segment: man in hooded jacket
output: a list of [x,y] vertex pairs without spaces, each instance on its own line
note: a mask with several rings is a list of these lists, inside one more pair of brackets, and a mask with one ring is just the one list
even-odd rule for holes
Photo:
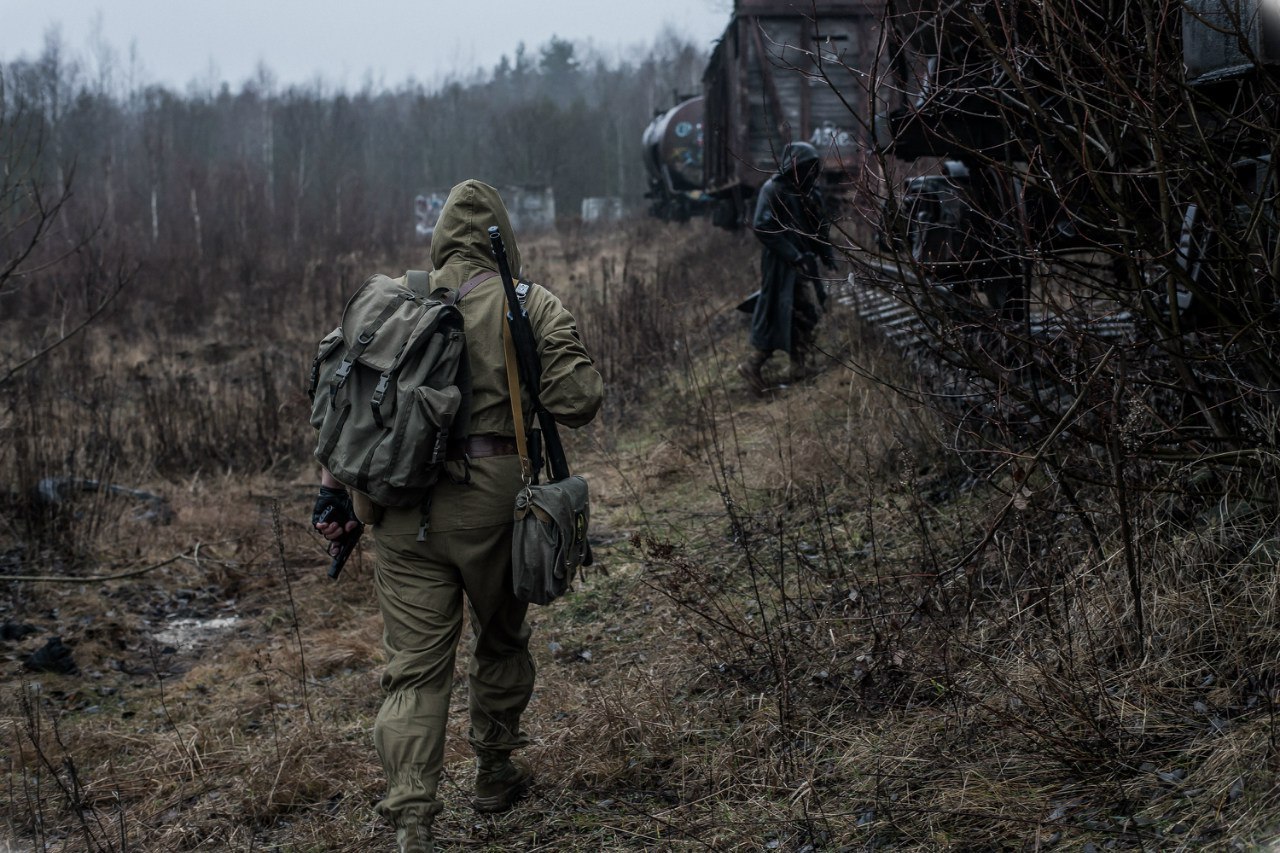
[[[420,539],[420,508],[382,508],[355,494],[355,515],[371,524],[375,551],[375,587],[384,622],[384,644],[390,660],[380,682],[386,695],[374,726],[374,741],[388,779],[388,791],[376,810],[395,824],[401,853],[433,851],[431,823],[442,808],[437,793],[442,767],[455,654],[462,627],[462,601],[465,593],[475,637],[469,669],[470,742],[478,756],[474,808],[483,812],[505,812],[522,794],[531,780],[530,767],[510,754],[528,743],[519,723],[532,693],[535,673],[528,646],[527,606],[512,593],[511,553],[514,499],[523,483],[507,380],[503,334],[507,303],[486,229],[500,227],[513,275],[520,275],[520,255],[502,199],[494,188],[471,179],[452,188],[432,236],[430,291],[451,290],[463,315],[472,386],[468,436],[449,447],[446,476],[431,491],[426,535]],[[560,424],[579,428],[594,418],[602,402],[602,381],[577,333],[574,319],[557,297],[538,285],[530,286],[524,303],[535,334],[542,370],[539,398]],[[318,527],[330,541],[349,535],[356,521],[341,519]],[[332,490],[343,488],[325,471],[321,483]],[[522,411],[532,412],[527,395]]]
[[782,350],[790,355],[790,378],[795,382],[808,376],[811,350],[824,296],[817,278],[819,261],[829,268],[835,266],[824,202],[817,184],[822,164],[816,148],[805,142],[791,142],[783,149],[778,172],[766,181],[759,192],[752,225],[755,234],[762,244],[762,285],[754,305],[749,338],[752,354],[737,367],[754,395],[761,396],[768,386],[762,371],[775,350]]

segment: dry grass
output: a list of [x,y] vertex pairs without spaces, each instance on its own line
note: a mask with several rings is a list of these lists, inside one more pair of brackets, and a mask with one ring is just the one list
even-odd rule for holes
[[[439,831],[446,850],[815,850],[1258,849],[1277,828],[1277,555],[1268,521],[1245,503],[1171,511],[1154,492],[1137,509],[1148,637],[1134,634],[1131,597],[1105,490],[1077,494],[1102,540],[1100,554],[1047,478],[1027,482],[1028,497],[962,572],[948,570],[984,533],[1010,495],[1007,471],[976,473],[939,449],[950,439],[939,419],[862,376],[866,370],[902,383],[910,374],[836,310],[822,327],[830,368],[812,383],[755,402],[743,393],[733,368],[742,353],[743,323],[731,305],[754,286],[755,248],[743,238],[641,222],[618,233],[574,231],[527,246],[525,266],[567,298],[611,383],[607,416],[570,439],[576,467],[591,477],[599,564],[567,600],[533,613],[539,683],[527,720],[538,781],[528,803],[499,818],[478,817],[467,807],[472,761],[465,743],[465,677],[455,693]],[[392,848],[391,833],[371,813],[384,785],[368,733],[379,702],[380,626],[363,551],[334,585],[307,521],[313,485],[301,388],[310,348],[336,314],[342,290],[371,269],[405,265],[350,258],[281,266],[252,304],[279,309],[301,278],[326,294],[297,314],[230,314],[234,283],[203,331],[128,337],[108,324],[6,393],[0,467],[8,484],[0,538],[3,572],[71,577],[161,566],[125,580],[4,584],[3,621],[34,624],[38,633],[4,644],[7,680],[0,694],[5,827],[0,839],[20,849],[361,851]],[[35,502],[29,489],[43,476],[92,476],[163,494],[173,519],[139,518],[132,500],[87,492],[56,508]],[[26,673],[20,661],[54,634],[74,649],[79,675]],[[180,619],[239,619],[188,647],[162,633]],[[229,344],[238,322],[250,328],[254,345]]]

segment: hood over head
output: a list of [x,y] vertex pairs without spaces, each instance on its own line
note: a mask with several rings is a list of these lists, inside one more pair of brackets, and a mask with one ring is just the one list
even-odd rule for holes
[[504,203],[495,188],[477,180],[470,179],[453,186],[441,211],[433,233],[431,247],[432,287],[455,288],[484,270],[497,271],[497,263],[492,252],[488,229],[495,224],[500,229],[513,277],[518,279],[521,273],[521,256]]
[[804,189],[809,189],[815,183],[821,168],[820,156],[814,146],[805,142],[790,142],[784,148],[781,155],[778,174],[785,180]]

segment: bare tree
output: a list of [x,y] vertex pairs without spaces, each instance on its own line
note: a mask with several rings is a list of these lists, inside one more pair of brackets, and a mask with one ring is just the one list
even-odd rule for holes
[[[70,291],[62,291],[60,299],[46,291],[37,292],[39,282],[49,282],[49,273],[75,254],[86,251],[94,237],[97,227],[75,234],[65,213],[71,199],[75,171],[74,164],[53,164],[49,142],[54,104],[42,111],[40,102],[16,87],[12,75],[0,70],[0,223],[0,303],[14,310],[22,301],[35,302],[51,311],[27,325],[28,336],[11,336],[11,349],[0,356],[0,388],[58,346],[71,339],[101,315],[131,277],[122,266],[105,286],[92,282],[75,298]],[[44,79],[45,92],[56,91],[57,83]],[[56,65],[45,65],[45,73],[57,73]]]

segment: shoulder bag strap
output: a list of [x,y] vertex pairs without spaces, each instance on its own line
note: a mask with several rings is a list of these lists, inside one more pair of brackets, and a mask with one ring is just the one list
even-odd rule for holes
[[457,288],[457,290],[447,295],[444,299],[445,304],[451,305],[455,305],[459,302],[478,285],[490,279],[498,276],[498,273],[493,271],[483,271],[465,282]]
[[465,282],[458,288],[455,302],[459,301],[478,285],[490,279],[497,277],[499,273],[492,271],[486,271],[477,275]]

